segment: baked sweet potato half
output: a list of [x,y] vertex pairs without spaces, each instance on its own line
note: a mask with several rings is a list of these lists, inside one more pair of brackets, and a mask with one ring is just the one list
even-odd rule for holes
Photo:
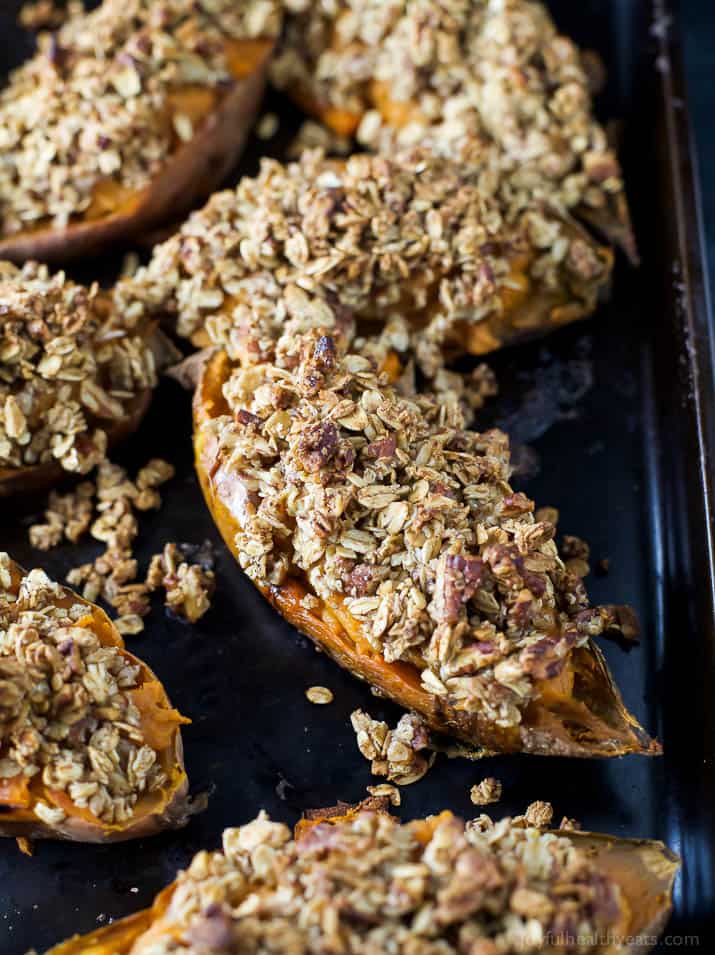
[[303,109],[341,136],[356,136],[362,144],[390,155],[418,143],[457,161],[485,191],[498,190],[511,207],[548,203],[569,209],[619,244],[633,260],[637,255],[619,163],[593,113],[590,75],[582,53],[566,36],[559,34],[544,4],[531,0],[462,4],[459,8],[410,0],[384,5],[345,1],[307,4],[287,17],[283,42],[272,66],[272,80]]
[[30,262],[20,269],[7,262],[0,262],[0,307],[3,317],[0,332],[0,497],[50,486],[67,473],[84,474],[97,464],[109,449],[136,430],[149,405],[159,370],[174,357],[176,350],[158,329],[156,322],[134,321],[115,312],[110,296],[95,286],[87,288],[70,281],[63,273],[50,274],[46,266]]
[[567,571],[554,546],[554,526],[533,520],[534,503],[509,487],[510,466],[507,436],[495,431],[479,434],[461,428],[454,415],[429,396],[403,397],[397,393],[363,356],[338,353],[333,339],[316,331],[296,340],[288,361],[240,366],[219,351],[207,364],[194,399],[195,462],[206,502],[226,542],[244,571],[279,612],[346,668],[404,706],[423,715],[431,727],[487,751],[576,756],[616,756],[633,752],[655,755],[661,750],[627,711],[593,638],[618,623],[610,609],[590,606],[581,580]]
[[[177,880],[159,894],[151,908],[55,947],[47,955],[153,955],[269,950],[277,954],[319,950],[361,952],[419,950],[428,944],[447,955],[469,951],[485,955],[514,955],[519,952],[576,952],[569,935],[584,940],[580,955],[623,955],[650,950],[642,942],[662,929],[670,911],[672,886],[680,862],[662,843],[567,831],[547,832],[508,818],[494,824],[486,816],[466,825],[448,812],[402,825],[371,800],[364,804],[314,812],[297,826],[293,838],[285,825],[272,823],[264,813],[243,827],[224,831],[222,852],[201,852]],[[640,938],[632,950],[627,939]]]
[[20,263],[30,258],[62,263],[83,255],[95,255],[111,242],[126,241],[181,216],[216,188],[238,159],[254,121],[265,87],[268,64],[280,24],[280,6],[267,2],[192,4],[171,0],[159,7],[149,1],[105,0],[97,10],[70,17],[55,35],[41,37],[38,53],[12,75],[0,98],[0,122],[5,130],[0,151],[0,256]]
[[125,649],[121,636],[104,612],[68,589],[52,582],[40,569],[26,573],[5,554],[0,554],[0,835],[105,843],[144,837],[186,823],[189,807],[187,776],[184,769],[180,724],[190,722],[172,708],[162,684],[148,667]]
[[265,160],[258,178],[244,178],[235,189],[214,195],[204,209],[192,215],[177,234],[156,248],[149,264],[114,290],[117,307],[126,314],[173,318],[179,334],[202,346],[235,338],[242,345],[253,332],[254,359],[260,360],[266,330],[300,314],[319,324],[346,315],[379,330],[392,315],[402,315],[415,331],[417,360],[428,370],[437,352],[468,352],[477,355],[547,332],[592,313],[609,287],[612,253],[594,242],[573,220],[543,208],[526,210],[507,219],[503,205],[469,182],[458,164],[418,151],[395,162],[383,156],[355,155],[345,162],[331,161],[315,150],[291,165]]

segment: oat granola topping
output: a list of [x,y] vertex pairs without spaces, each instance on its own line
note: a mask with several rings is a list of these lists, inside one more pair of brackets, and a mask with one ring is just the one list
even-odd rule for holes
[[46,267],[29,263],[21,269],[0,261],[0,469],[28,467],[55,461],[68,471],[86,473],[104,457],[108,431],[128,415],[138,395],[157,384],[154,344],[142,323],[127,320],[112,309],[110,300],[96,285],[86,288],[72,282],[62,273],[51,274]]
[[[77,808],[87,809],[106,824],[128,820],[141,793],[157,791],[166,780],[155,750],[145,743],[140,724],[140,714],[132,698],[132,691],[140,685],[140,670],[114,646],[102,646],[94,631],[86,626],[87,605],[68,601],[66,592],[39,570],[33,570],[21,580],[18,591],[13,587],[8,556],[0,553],[0,784],[8,784],[40,775],[47,788],[65,793]],[[40,800],[32,808],[41,819],[55,824],[66,815],[60,807]]]
[[306,696],[309,701],[310,702],[317,705],[326,705],[332,702],[334,698],[332,691],[325,687],[321,686],[311,686],[306,692]]
[[223,473],[234,476],[246,493],[236,543],[242,568],[261,587],[280,585],[288,575],[301,575],[310,593],[330,606],[342,605],[357,622],[361,636],[388,661],[404,660],[419,669],[424,689],[469,712],[480,712],[498,726],[517,726],[527,704],[539,696],[539,682],[558,676],[570,654],[614,622],[607,608],[591,608],[581,581],[566,570],[553,541],[554,525],[534,522],[532,501],[509,486],[510,463],[507,436],[495,430],[481,434],[466,430],[454,407],[447,410],[428,396],[404,397],[388,384],[365,356],[339,354],[333,340],[317,331],[294,340],[295,361],[234,368],[223,390],[230,412],[204,425],[218,446]]
[[[530,269],[532,283],[544,293],[572,295],[574,303],[594,299],[607,276],[609,268],[596,249],[559,218],[534,209],[507,223],[498,204],[467,180],[458,165],[419,152],[399,164],[384,157],[353,155],[344,164],[325,159],[321,151],[305,152],[299,162],[285,166],[273,160],[264,160],[258,178],[244,178],[235,189],[218,193],[169,240],[156,248],[148,266],[119,285],[115,293],[118,306],[134,317],[157,314],[175,316],[179,334],[190,337],[201,331],[244,361],[263,361],[288,344],[296,331],[316,326],[333,327],[335,337],[350,335],[355,320],[387,322],[393,315],[426,325],[416,337],[418,363],[430,373],[462,323],[474,324],[505,313],[521,287],[513,268]],[[569,254],[578,245],[582,256]]]
[[223,832],[223,851],[199,853],[179,878],[159,931],[136,943],[134,955],[217,955],[228,951],[293,952],[346,952],[362,955],[377,952],[413,952],[422,955],[533,955],[543,950],[549,933],[594,938],[594,945],[579,949],[582,955],[595,950],[597,937],[618,923],[623,907],[619,889],[567,838],[520,825],[506,819],[494,823],[485,816],[467,826],[449,814],[405,825],[385,814],[363,811],[345,820],[316,824],[295,841],[286,826],[273,822],[263,813],[248,825]]
[[533,0],[448,0],[436,4],[428,0],[287,0],[288,18],[284,44],[272,67],[273,82],[315,106],[346,112],[363,144],[391,153],[418,143],[459,161],[486,192],[499,193],[512,210],[545,200],[563,209],[582,208],[598,212],[613,203],[624,203],[621,170],[602,127],[594,120],[587,64],[573,41],[558,33],[544,5]]
[[483,806],[499,802],[502,794],[502,785],[500,781],[493,777],[487,777],[471,788],[470,793],[471,802],[475,805]]
[[105,0],[96,10],[88,13],[76,9],[57,33],[40,35],[38,54],[13,73],[0,99],[0,230],[5,234],[23,232],[45,223],[62,229],[80,213],[99,218],[103,211],[97,189],[102,186],[112,198],[143,190],[181,142],[193,138],[193,120],[174,97],[183,91],[212,91],[218,96],[234,82],[228,42],[276,35],[281,23],[278,0],[253,0],[241,3],[223,0]]
[[[130,481],[124,469],[106,460],[101,463],[97,471],[96,484],[95,514],[89,529],[92,537],[106,545],[104,551],[92,562],[73,568],[67,576],[68,582],[74,587],[82,586],[82,597],[93,603],[100,597],[120,612],[117,624],[121,632],[128,635],[139,633],[143,628],[142,618],[149,613],[149,588],[146,583],[137,582],[138,564],[133,553],[134,542],[139,532],[138,515],[142,512],[160,507],[161,499],[158,488],[174,475],[174,467],[162,459],[152,459],[138,473],[135,481]],[[41,528],[30,528],[30,539],[39,536]]]
[[429,770],[434,762],[435,753],[430,751],[429,731],[423,720],[418,715],[410,714],[403,715],[393,731],[385,722],[375,720],[360,709],[351,713],[351,722],[356,735],[358,748],[363,756],[371,762],[371,771],[374,775],[385,776],[398,785],[409,785],[420,780]]
[[150,593],[162,588],[165,592],[165,606],[176,615],[191,623],[195,623],[210,609],[212,596],[215,590],[215,574],[207,562],[192,562],[186,559],[192,548],[178,545],[174,541],[166,544],[162,553],[153,556],[147,574],[146,585]]

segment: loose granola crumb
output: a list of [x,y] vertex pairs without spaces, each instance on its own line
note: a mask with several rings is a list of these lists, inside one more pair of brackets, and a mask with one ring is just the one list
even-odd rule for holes
[[559,825],[559,829],[563,831],[580,831],[582,828],[581,823],[576,819],[564,816]]
[[502,794],[502,783],[497,779],[493,777],[487,777],[471,788],[470,793],[471,802],[475,805],[483,806],[499,802]]
[[550,803],[538,800],[528,806],[525,813],[525,819],[528,825],[537,828],[545,828],[550,825],[553,817],[553,808]]
[[144,620],[137,614],[129,614],[115,618],[113,622],[118,632],[124,636],[129,635],[136,635],[140,633],[144,630]]
[[385,722],[375,720],[360,709],[351,713],[351,722],[356,735],[358,748],[363,756],[371,762],[371,772],[375,775],[380,775],[401,786],[409,785],[423,778],[434,762],[435,753],[429,751],[429,736],[427,728],[421,718],[413,714],[405,714],[392,731]]
[[278,131],[279,127],[279,118],[277,114],[270,112],[263,115],[259,120],[256,126],[256,136],[260,139],[265,141],[274,137]]
[[397,807],[401,806],[401,795],[400,791],[396,786],[385,783],[366,787],[367,791],[373,796],[379,798],[387,798],[392,806]]
[[211,568],[200,563],[188,563],[177,543],[171,542],[165,545],[163,552],[152,557],[146,579],[146,586],[149,592],[153,592],[161,588],[165,589],[165,606],[169,610],[191,623],[195,623],[210,609],[212,596],[215,590],[215,575]]
[[310,703],[321,705],[329,704],[333,701],[334,697],[333,693],[328,688],[321,686],[312,686],[306,690],[305,694]]

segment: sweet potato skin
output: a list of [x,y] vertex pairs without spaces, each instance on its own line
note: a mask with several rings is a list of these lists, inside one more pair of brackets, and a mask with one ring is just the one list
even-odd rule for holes
[[267,43],[265,55],[254,71],[244,78],[236,81],[191,140],[177,149],[151,184],[137,198],[130,209],[118,212],[99,220],[73,223],[63,230],[48,228],[0,238],[0,257],[19,263],[33,259],[55,264],[68,262],[83,256],[95,256],[114,243],[131,240],[146,231],[180,217],[219,186],[240,156],[257,114],[266,85],[268,68],[273,45]]
[[[671,912],[673,883],[681,862],[661,841],[625,839],[594,833],[556,830],[554,834],[567,838],[594,860],[604,873],[617,882],[630,909],[629,921],[622,934],[629,937],[657,936],[665,925]],[[167,909],[175,886],[173,882],[158,895],[151,907],[102,928],[86,936],[77,936],[51,949],[45,955],[130,955],[135,943],[158,922]],[[298,840],[314,826],[347,821],[361,811],[388,812],[387,800],[373,797],[355,805],[340,803],[333,807],[308,811],[295,827],[294,837]],[[602,948],[601,955],[636,955],[653,949],[635,941],[630,945]],[[422,823],[429,825],[431,816]]]
[[[168,828],[178,828],[186,824],[190,815],[190,801],[188,795],[188,778],[184,769],[183,746],[179,722],[190,722],[182,716],[173,728],[169,745],[158,754],[170,779],[167,788],[151,797],[152,803],[126,823],[109,825],[100,821],[69,814],[62,822],[50,825],[28,810],[18,810],[6,806],[0,814],[0,836],[15,838],[50,839],[90,843],[111,843],[146,837]],[[101,644],[116,646],[133,665],[139,665],[143,686],[150,683],[160,688],[159,697],[163,707],[171,708],[167,695],[154,672],[142,661],[127,651],[118,631],[104,611],[67,588],[62,588],[66,601],[85,605],[92,618],[92,629],[98,634]],[[24,575],[22,569],[14,563],[10,569],[16,581]]]
[[[258,587],[280,614],[334,658],[339,665],[378,688],[400,704],[421,714],[433,730],[455,736],[475,748],[477,754],[525,752],[537,755],[559,755],[576,757],[617,756],[633,752],[649,755],[660,755],[661,749],[626,710],[598,648],[591,643],[574,654],[580,680],[589,694],[597,690],[600,716],[590,711],[581,699],[574,699],[572,708],[551,709],[534,702],[526,709],[521,726],[505,728],[496,726],[479,713],[469,713],[423,690],[417,670],[404,662],[388,663],[376,653],[360,652],[332,608],[323,603],[317,611],[308,610],[300,603],[308,589],[299,577],[290,577],[280,586]],[[194,434],[195,462],[200,484],[209,509],[230,551],[238,559],[236,539],[245,492],[236,476],[224,467],[217,448],[203,425],[212,418],[228,412],[221,389],[230,372],[230,362],[224,352],[216,352],[206,364],[194,398]]]

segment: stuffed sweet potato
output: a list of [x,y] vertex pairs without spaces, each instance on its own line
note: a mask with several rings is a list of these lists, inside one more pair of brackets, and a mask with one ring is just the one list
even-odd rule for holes
[[480,354],[549,331],[592,313],[610,281],[612,254],[592,241],[572,220],[544,209],[524,211],[513,220],[506,217],[504,206],[467,181],[459,166],[421,151],[398,161],[358,154],[343,163],[327,160],[318,152],[308,152],[294,165],[265,160],[258,178],[244,178],[235,190],[216,193],[202,211],[193,214],[175,236],[156,248],[148,266],[116,287],[117,308],[131,315],[173,317],[179,333],[202,345],[224,333],[244,343],[252,328],[254,357],[260,359],[264,329],[309,310],[313,321],[326,321],[325,315],[351,318],[378,329],[395,313],[407,319],[415,332],[417,358],[426,371],[444,351]]
[[499,191],[511,208],[545,204],[568,209],[619,244],[633,260],[637,255],[619,163],[593,113],[589,62],[568,38],[558,33],[544,4],[535,0],[510,0],[501,4],[481,0],[455,6],[414,0],[392,3],[319,0],[289,14],[282,46],[272,66],[272,80],[306,110],[341,136],[356,136],[363,144],[391,155],[418,143],[455,160],[486,190]]
[[26,574],[6,554],[0,554],[0,836],[48,838],[88,842],[113,842],[148,836],[166,828],[184,825],[188,815],[187,779],[183,763],[180,724],[189,722],[171,707],[164,688],[149,668],[125,649],[121,637],[104,612],[68,589],[52,582],[40,569]]
[[29,258],[63,262],[82,255],[95,255],[108,243],[128,239],[182,215],[217,186],[238,159],[264,92],[268,63],[280,22],[279,4],[260,0],[239,4],[228,2],[187,4],[174,0],[157,5],[146,0],[105,0],[97,10],[72,16],[54,35],[41,37],[38,53],[12,75],[0,98],[0,121],[4,131],[0,147],[0,256],[21,262]]
[[211,955],[232,951],[270,951],[280,955],[296,952],[345,951],[357,954],[380,951],[498,954],[576,952],[575,936],[579,935],[581,955],[625,955],[630,951],[628,939],[640,938],[634,951],[646,951],[667,920],[678,860],[663,844],[569,831],[548,832],[509,818],[495,823],[484,816],[466,825],[448,812],[402,825],[371,800],[362,805],[315,812],[297,826],[293,838],[286,826],[271,822],[264,813],[247,825],[223,832],[223,851],[199,853],[173,884],[159,894],[151,908],[54,948],[46,955]]
[[352,672],[426,718],[431,727],[489,751],[579,756],[615,756],[633,752],[655,755],[661,751],[626,710],[593,637],[618,624],[609,608],[590,608],[582,581],[566,570],[553,543],[554,526],[533,520],[534,503],[508,486],[510,467],[507,438],[499,432],[473,433],[461,427],[457,413],[426,396],[401,397],[363,356],[339,353],[332,338],[315,331],[294,340],[292,353],[271,363],[237,366],[221,351],[207,363],[194,400],[195,463],[206,500],[225,541],[246,573],[279,612]]
[[49,486],[68,473],[85,474],[103,458],[107,450],[136,429],[148,407],[160,368],[173,357],[175,350],[153,322],[127,320],[113,309],[111,299],[95,286],[88,288],[75,284],[62,273],[50,274],[45,266],[29,263],[20,269],[7,262],[0,262],[0,306],[3,316],[0,332],[0,496]]

